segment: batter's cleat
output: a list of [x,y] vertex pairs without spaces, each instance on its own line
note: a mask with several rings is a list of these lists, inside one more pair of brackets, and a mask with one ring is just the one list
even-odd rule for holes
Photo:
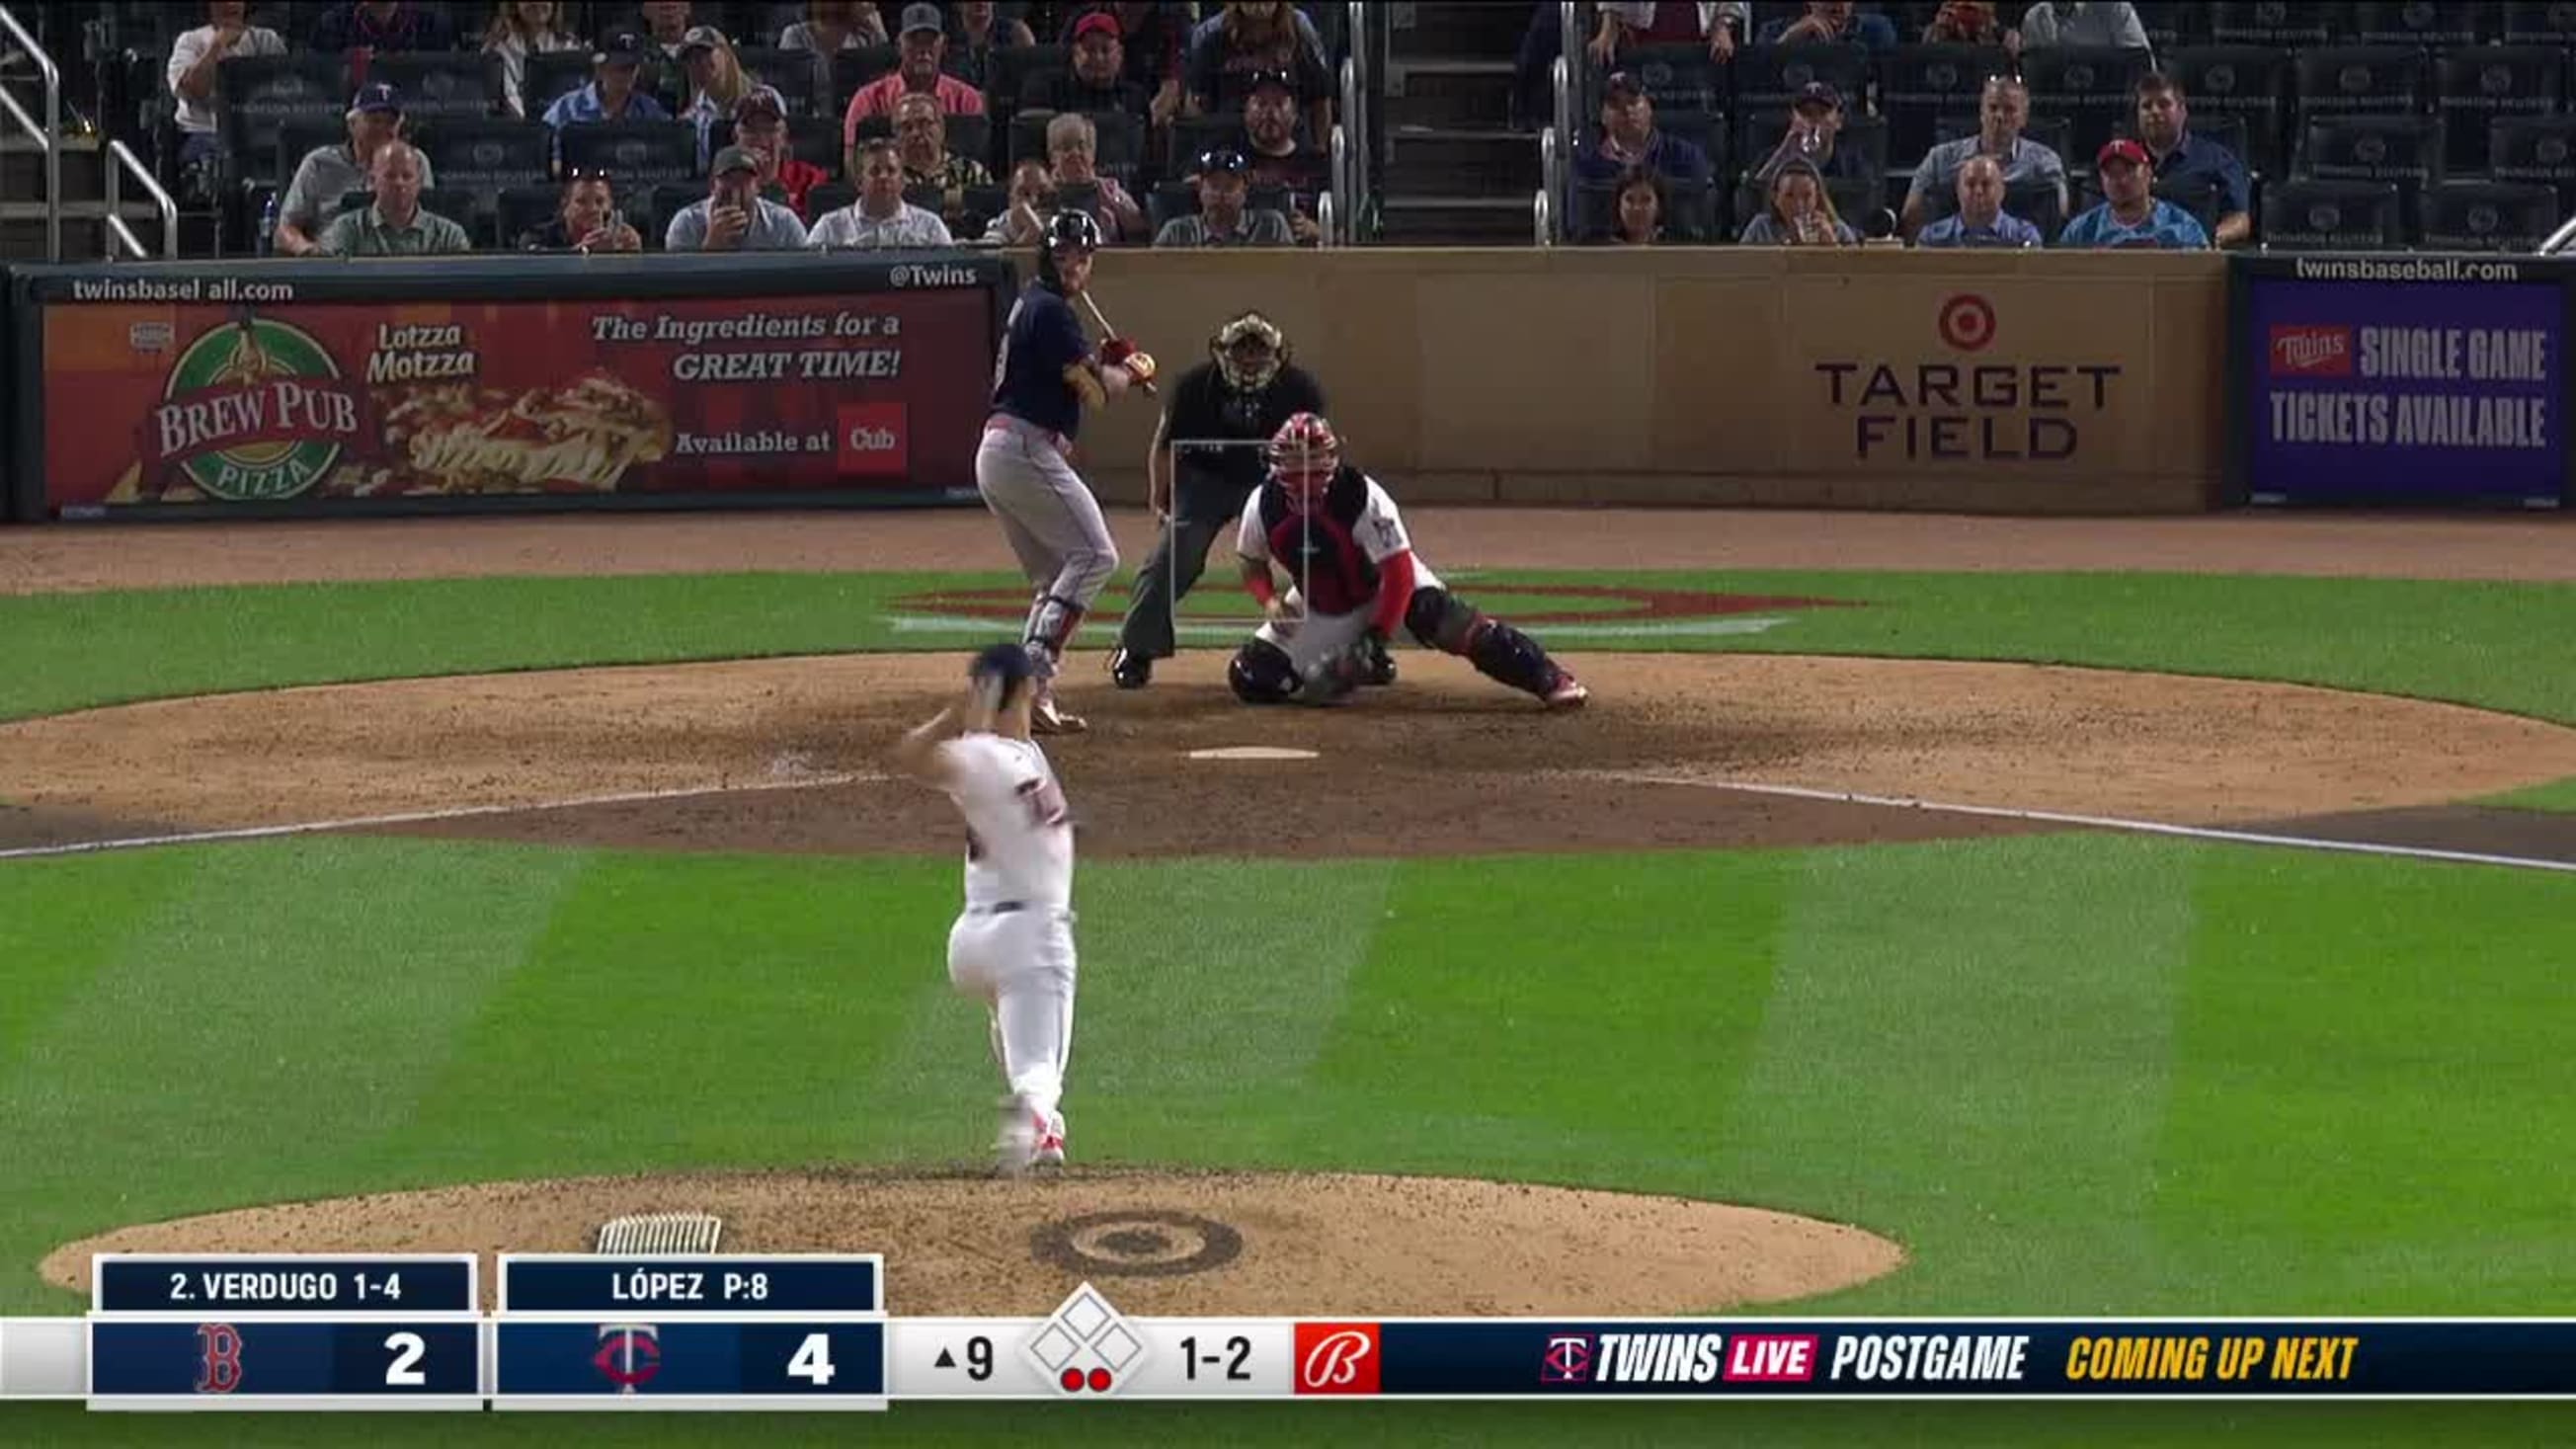
[[1151,658],[1121,646],[1111,657],[1110,669],[1115,685],[1122,690],[1134,690],[1144,688],[1151,680],[1153,662]]
[[1381,687],[1393,684],[1397,677],[1397,665],[1388,652],[1384,641],[1371,636],[1364,641],[1361,653],[1361,671],[1358,684],[1369,687]]
[[1087,730],[1087,720],[1063,710],[1056,700],[1051,685],[1042,686],[1032,708],[1031,727],[1033,734],[1050,736],[1081,733]]
[[1588,689],[1570,673],[1560,669],[1555,682],[1542,697],[1549,710],[1570,710],[1582,708],[1588,700]]
[[1037,1135],[1032,1157],[1032,1164],[1037,1167],[1062,1168],[1065,1164],[1066,1127],[1062,1113],[1053,1113],[1046,1118]]

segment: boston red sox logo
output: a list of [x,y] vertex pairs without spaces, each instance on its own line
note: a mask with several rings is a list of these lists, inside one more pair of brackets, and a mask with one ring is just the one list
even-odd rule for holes
[[234,1325],[211,1323],[198,1326],[197,1335],[200,1352],[200,1366],[193,1388],[200,1393],[230,1394],[238,1388],[242,1379],[242,1337]]

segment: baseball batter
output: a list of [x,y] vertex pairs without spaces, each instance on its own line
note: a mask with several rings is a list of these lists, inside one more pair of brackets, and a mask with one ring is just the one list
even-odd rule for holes
[[1013,305],[996,363],[993,401],[976,460],[977,485],[1036,592],[1023,637],[1037,674],[1032,726],[1041,734],[1073,733],[1085,729],[1085,721],[1058,708],[1051,683],[1076,628],[1118,563],[1117,552],[1096,499],[1068,461],[1083,412],[1130,388],[1151,386],[1155,361],[1124,338],[1109,338],[1094,357],[1070,301],[1086,287],[1101,236],[1097,222],[1079,210],[1056,213],[1041,238],[1037,278]]
[[970,663],[968,697],[905,734],[893,749],[894,760],[906,773],[949,796],[966,821],[965,904],[948,937],[948,968],[954,987],[988,1006],[991,1044],[1007,1085],[996,1149],[1000,1169],[1011,1174],[1064,1162],[1066,1130],[1060,1107],[1071,1036],[1076,967],[1070,892],[1074,861],[1073,824],[1061,789],[1042,750],[1031,740],[1038,681],[1026,646],[1003,643],[986,648]]
[[[1173,610],[1201,576],[1211,544],[1239,521],[1246,500],[1264,478],[1263,444],[1296,412],[1323,413],[1323,394],[1311,374],[1294,363],[1283,331],[1258,311],[1247,311],[1222,323],[1210,339],[1210,360],[1181,373],[1172,387],[1147,458],[1149,503],[1166,529],[1134,581],[1130,604],[1111,663],[1112,678],[1121,689],[1143,688],[1150,680],[1154,661],[1175,653]],[[1175,441],[1243,443],[1225,448],[1175,448]]]
[[[1229,665],[1229,684],[1246,703],[1333,703],[1371,679],[1388,637],[1400,621],[1419,644],[1465,658],[1489,678],[1534,695],[1552,710],[1581,707],[1589,691],[1526,634],[1457,597],[1416,554],[1395,503],[1378,482],[1341,460],[1339,441],[1326,419],[1308,412],[1288,419],[1267,448],[1268,479],[1245,504],[1237,539],[1243,584],[1263,609],[1265,621]],[[1283,595],[1273,566],[1286,569],[1290,585]]]

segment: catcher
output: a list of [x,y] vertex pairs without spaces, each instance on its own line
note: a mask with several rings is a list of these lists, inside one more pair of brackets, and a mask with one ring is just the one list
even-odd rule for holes
[[1148,455],[1149,501],[1166,530],[1134,579],[1130,604],[1110,666],[1115,683],[1122,689],[1143,688],[1150,680],[1154,661],[1175,653],[1173,611],[1203,573],[1209,548],[1222,530],[1241,516],[1247,497],[1263,481],[1262,453],[1257,447],[1177,449],[1174,441],[1221,440],[1261,445],[1294,413],[1323,413],[1324,399],[1314,377],[1294,363],[1282,330],[1256,310],[1223,322],[1209,341],[1210,360],[1182,373],[1166,404]]
[[[1415,555],[1397,507],[1379,483],[1342,461],[1338,439],[1323,416],[1303,412],[1288,419],[1269,442],[1267,480],[1246,503],[1238,533],[1242,582],[1263,610],[1265,622],[1229,663],[1229,685],[1245,703],[1335,703],[1363,684],[1389,682],[1384,645],[1399,621],[1421,646],[1464,657],[1486,676],[1539,698],[1549,709],[1577,709],[1589,699],[1586,688],[1527,635],[1453,595]],[[1282,595],[1273,563],[1290,572],[1290,588]]]

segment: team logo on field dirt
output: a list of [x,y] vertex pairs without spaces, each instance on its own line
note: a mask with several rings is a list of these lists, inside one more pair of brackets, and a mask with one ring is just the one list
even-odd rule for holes
[[1226,1224],[1194,1214],[1170,1210],[1140,1209],[1094,1213],[1043,1224],[1031,1235],[1032,1254],[1040,1262],[1077,1274],[1104,1274],[1140,1277],[1179,1277],[1212,1270],[1233,1262],[1244,1248],[1241,1233]]
[[327,476],[359,435],[368,411],[363,390],[343,376],[333,356],[313,336],[289,324],[244,314],[199,335],[179,354],[165,381],[164,401],[146,417],[138,441],[146,472],[165,479],[182,478],[209,496],[232,501],[269,501],[296,498]]

